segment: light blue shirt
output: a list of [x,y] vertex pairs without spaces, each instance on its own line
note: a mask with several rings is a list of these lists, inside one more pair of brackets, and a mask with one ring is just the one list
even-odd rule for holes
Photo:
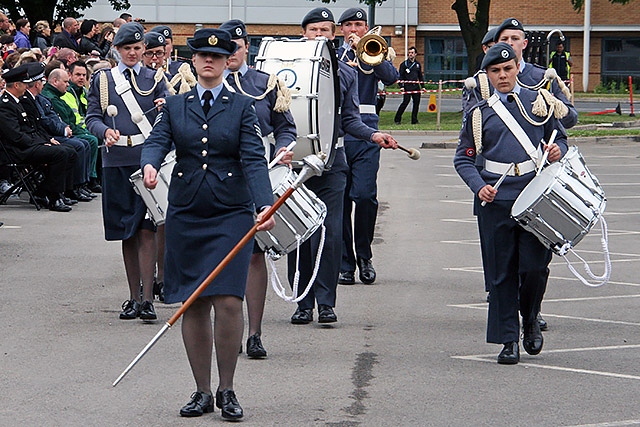
[[222,89],[223,85],[222,83],[215,87],[210,89],[206,89],[200,85],[200,83],[199,82],[196,86],[197,91],[200,102],[202,104],[204,103],[203,96],[203,95],[206,90],[210,90],[211,91],[213,95],[213,99],[211,105],[213,105],[213,103],[218,97]]

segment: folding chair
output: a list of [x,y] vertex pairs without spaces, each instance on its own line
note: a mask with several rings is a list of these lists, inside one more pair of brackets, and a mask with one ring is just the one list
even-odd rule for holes
[[0,141],[0,166],[4,166],[8,168],[11,174],[13,185],[4,193],[0,195],[0,205],[5,204],[11,195],[15,194],[19,196],[24,191],[28,192],[30,199],[38,211],[42,208],[34,196],[36,189],[43,179],[41,168],[30,164],[15,162],[3,143],[4,142]]

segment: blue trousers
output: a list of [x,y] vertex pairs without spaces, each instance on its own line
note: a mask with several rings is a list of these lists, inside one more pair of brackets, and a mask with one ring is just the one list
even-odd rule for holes
[[490,297],[487,330],[487,342],[501,344],[518,341],[520,336],[519,312],[525,324],[535,321],[541,303],[549,273],[548,266],[552,258],[552,252],[548,249],[531,233],[525,230],[510,217],[511,208],[514,201],[494,201],[481,208],[479,198],[475,198],[475,210],[477,214],[485,278],[489,283]]

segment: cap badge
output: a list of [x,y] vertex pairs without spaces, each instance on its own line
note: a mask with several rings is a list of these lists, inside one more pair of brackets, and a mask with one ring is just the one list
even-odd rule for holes
[[158,42],[161,43],[165,43],[165,41],[164,36],[160,35],[158,37]]
[[163,33],[165,37],[169,37],[169,30],[167,29],[166,28],[163,32]]
[[214,46],[216,46],[218,42],[218,38],[214,35],[211,35],[208,39],[208,41],[209,45]]
[[329,16],[327,11],[322,11],[321,14],[323,18],[328,18],[328,16]]
[[357,19],[358,18],[362,18],[363,14],[362,16],[362,12],[358,11],[356,14]]
[[242,29],[239,27],[238,26],[235,30],[236,35],[241,36],[242,34]]
[[142,34],[138,32],[136,32],[135,31],[134,36],[136,40],[141,40],[142,38]]
[[519,26],[519,22],[515,19],[514,18],[511,22],[512,25],[515,26]]
[[501,51],[501,56],[506,59],[507,58],[509,57],[509,53],[506,49]]

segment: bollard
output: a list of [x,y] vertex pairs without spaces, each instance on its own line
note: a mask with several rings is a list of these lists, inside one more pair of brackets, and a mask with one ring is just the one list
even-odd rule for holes
[[631,111],[629,115],[631,117],[635,117],[634,111],[633,98],[633,83],[632,76],[628,76],[629,89],[630,99],[630,111]]

